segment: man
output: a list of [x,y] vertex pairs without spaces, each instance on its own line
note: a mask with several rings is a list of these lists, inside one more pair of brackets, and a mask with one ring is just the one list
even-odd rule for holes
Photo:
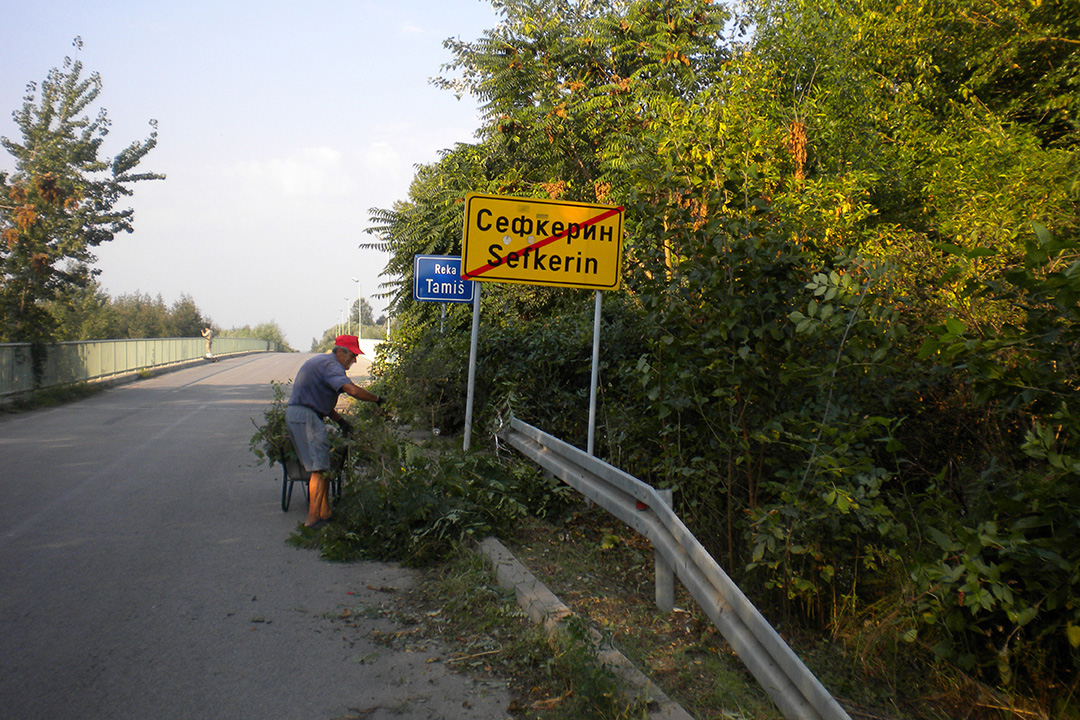
[[286,410],[286,423],[303,468],[310,473],[308,514],[304,526],[318,529],[325,525],[331,514],[328,493],[328,481],[324,474],[331,468],[329,445],[324,419],[328,417],[338,423],[346,433],[351,428],[335,409],[339,394],[343,392],[357,399],[382,404],[382,398],[353,383],[345,373],[362,353],[356,336],[340,335],[335,340],[335,346],[331,353],[313,356],[303,364],[295,377],[289,404]]
[[211,326],[206,326],[201,332],[202,337],[204,337],[206,349],[205,357],[213,362],[212,348],[214,332]]

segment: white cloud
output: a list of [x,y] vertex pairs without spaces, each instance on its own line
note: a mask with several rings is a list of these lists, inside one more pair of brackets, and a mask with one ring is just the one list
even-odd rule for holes
[[389,142],[375,142],[368,146],[364,152],[362,162],[365,172],[371,174],[375,177],[381,177],[385,179],[388,174],[396,181],[402,174],[403,169],[403,161],[401,155],[395,147]]
[[229,180],[239,183],[245,195],[254,194],[260,197],[281,195],[287,198],[320,198],[341,197],[356,193],[357,184],[349,167],[342,160],[342,153],[330,147],[304,148],[285,157],[240,162],[223,169],[223,175]]

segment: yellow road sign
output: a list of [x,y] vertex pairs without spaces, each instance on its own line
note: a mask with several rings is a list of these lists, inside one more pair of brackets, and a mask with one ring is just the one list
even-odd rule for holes
[[479,281],[492,281],[605,290],[618,290],[621,278],[623,208],[594,204],[475,194],[466,195],[462,261],[464,278]]

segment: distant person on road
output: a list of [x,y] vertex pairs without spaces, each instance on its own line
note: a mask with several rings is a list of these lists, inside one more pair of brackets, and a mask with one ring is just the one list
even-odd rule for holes
[[212,327],[208,326],[201,331],[202,336],[205,340],[206,349],[205,358],[213,360],[212,348],[214,333]]
[[382,404],[382,398],[353,383],[346,373],[361,353],[356,335],[340,335],[335,340],[335,345],[331,353],[313,356],[303,364],[296,375],[286,413],[286,421],[290,436],[305,472],[310,472],[308,513],[305,527],[321,528],[331,516],[328,493],[329,486],[325,473],[331,468],[329,446],[324,419],[328,417],[338,423],[346,434],[352,429],[335,408],[340,393],[345,393],[357,399]]

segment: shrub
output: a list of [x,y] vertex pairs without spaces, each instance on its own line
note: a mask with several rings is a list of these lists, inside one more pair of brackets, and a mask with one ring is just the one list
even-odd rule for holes
[[332,560],[371,559],[400,562],[407,566],[423,566],[444,558],[458,543],[494,534],[511,535],[518,521],[529,513],[542,514],[557,512],[569,503],[569,489],[524,463],[509,463],[487,453],[440,452],[403,440],[396,445],[396,457],[382,458],[380,472],[347,483],[335,508],[335,523],[322,532],[317,541],[323,555]]

